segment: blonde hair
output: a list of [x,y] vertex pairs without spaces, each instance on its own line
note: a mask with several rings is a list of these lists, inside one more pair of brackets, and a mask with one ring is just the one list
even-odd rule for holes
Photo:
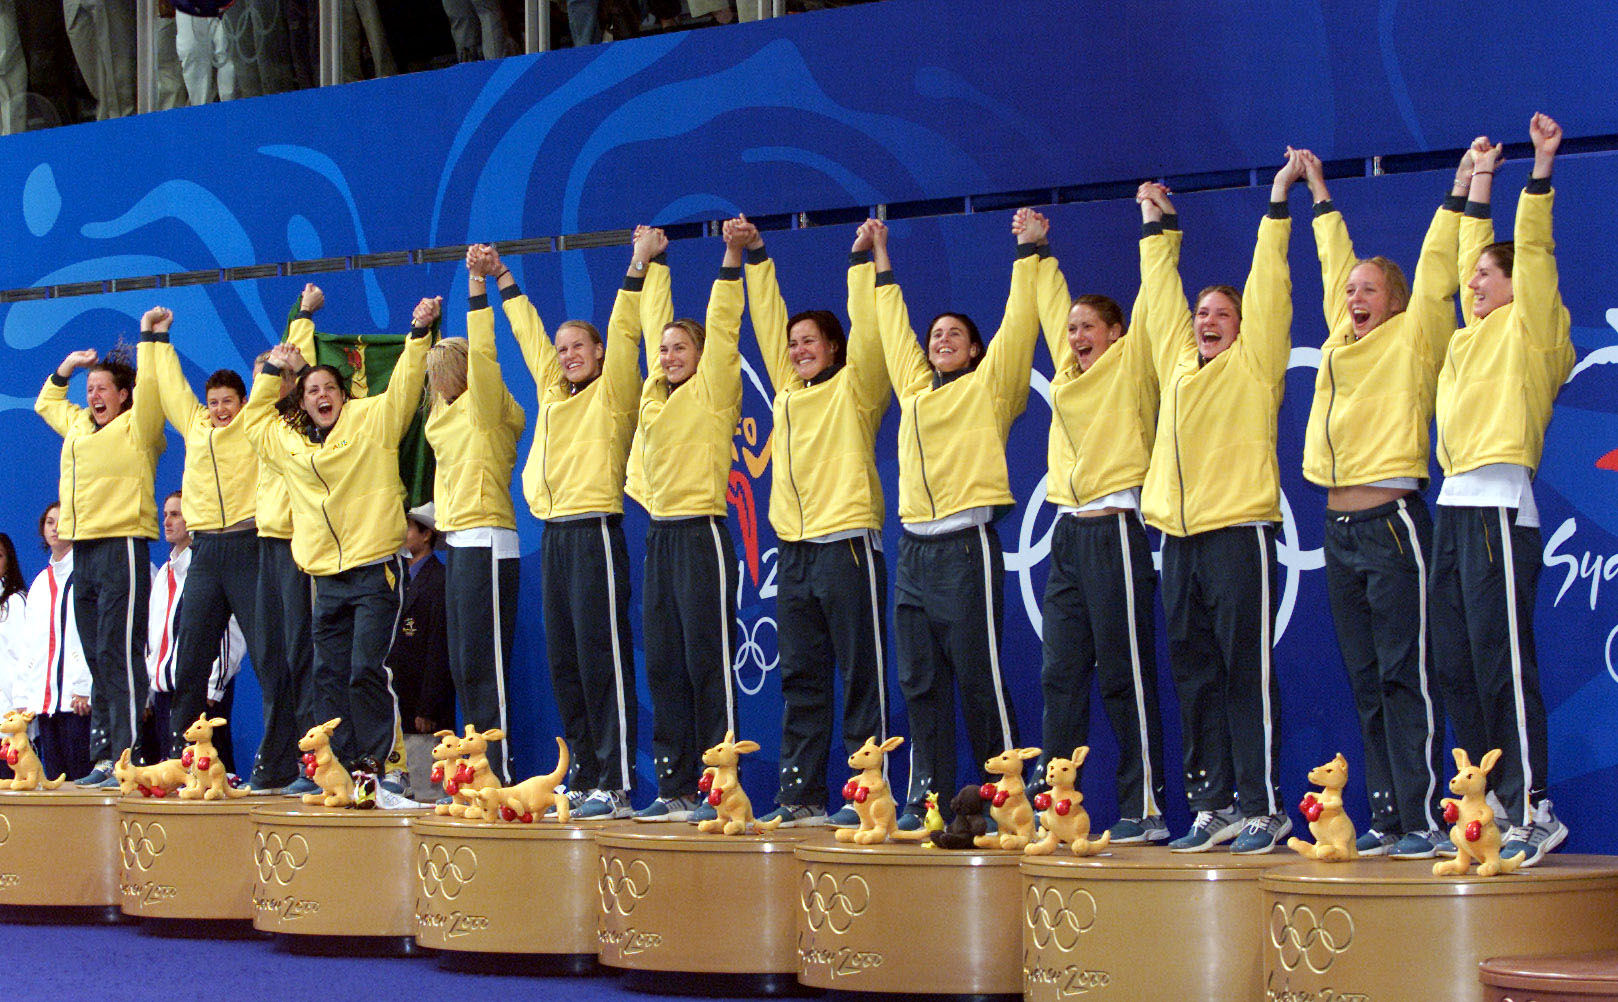
[[672,328],[682,330],[690,336],[699,353],[705,348],[705,330],[702,324],[693,319],[682,318],[673,320],[666,324],[663,330],[665,334]]
[[1410,288],[1402,268],[1394,261],[1384,256],[1379,255],[1370,258],[1358,259],[1356,266],[1365,265],[1374,266],[1382,272],[1387,288],[1391,314],[1403,313],[1408,307],[1410,299]]
[[595,344],[599,345],[603,344],[603,340],[598,329],[590,321],[573,319],[562,322],[557,328],[558,337],[562,330],[571,327],[579,329],[585,332]]
[[429,398],[435,397],[447,403],[460,396],[467,389],[468,343],[466,338],[457,337],[442,339],[427,351],[424,364]]

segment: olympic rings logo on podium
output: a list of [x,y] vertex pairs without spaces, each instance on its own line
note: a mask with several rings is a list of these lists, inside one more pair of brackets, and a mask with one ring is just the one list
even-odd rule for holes
[[166,847],[166,831],[160,822],[154,821],[147,824],[138,821],[124,820],[122,824],[123,834],[120,844],[122,858],[125,868],[134,868],[144,871],[149,870]]
[[803,877],[800,898],[810,929],[816,931],[827,926],[835,934],[845,934],[851,927],[855,918],[863,914],[869,906],[872,897],[868,883],[858,874],[851,875],[841,882],[831,873],[806,870]]
[[1093,928],[1098,917],[1097,904],[1092,894],[1084,888],[1075,888],[1065,895],[1056,887],[1030,884],[1025,895],[1025,921],[1036,946],[1041,949],[1047,948],[1054,940],[1058,949],[1064,952],[1071,951],[1077,944],[1081,936]]
[[283,837],[281,833],[272,831],[268,833],[258,832],[255,837],[256,841],[255,860],[260,881],[266,884],[272,879],[283,886],[289,884],[295,873],[307,863],[309,856],[309,846],[302,833],[294,833],[289,837]]
[[476,853],[469,847],[464,845],[456,847],[453,851],[441,843],[435,843],[430,847],[424,842],[417,845],[417,870],[424,895],[429,897],[440,896],[447,900],[453,900],[475,877],[477,869]]
[[8,840],[11,833],[11,827],[8,819],[4,814],[0,814],[0,845],[3,845]]
[[1270,920],[1270,941],[1277,950],[1282,967],[1291,972],[1302,963],[1314,974],[1325,974],[1337,956],[1346,952],[1351,946],[1355,929],[1351,914],[1341,906],[1333,905],[1318,917],[1308,905],[1295,905],[1289,916],[1283,904],[1277,903],[1273,909]]
[[637,902],[650,891],[651,873],[649,866],[642,859],[634,859],[627,864],[619,857],[602,855],[600,864],[601,873],[598,885],[603,913],[615,913],[626,917],[632,913]]

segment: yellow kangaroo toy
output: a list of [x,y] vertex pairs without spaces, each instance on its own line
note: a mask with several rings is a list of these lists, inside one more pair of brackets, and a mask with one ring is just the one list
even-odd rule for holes
[[225,718],[210,718],[204,713],[184,731],[184,736],[189,743],[179,760],[188,769],[188,779],[185,787],[179,791],[179,798],[187,800],[216,800],[249,796],[250,791],[233,787],[228,783],[226,770],[212,741],[214,730],[227,724]]
[[[843,798],[852,804],[859,818],[859,827],[855,829],[837,829],[833,836],[838,842],[868,845],[884,842],[889,836],[901,837],[896,828],[896,805],[883,771],[886,754],[903,744],[905,738],[898,736],[890,737],[879,745],[872,735],[847,760],[849,767],[859,771],[844,785]],[[916,840],[926,835],[924,830]]]
[[1464,749],[1454,748],[1453,754],[1458,770],[1448,787],[1462,799],[1443,798],[1444,819],[1452,824],[1450,837],[1458,853],[1454,859],[1440,861],[1433,866],[1434,876],[1465,875],[1473,862],[1478,863],[1477,876],[1488,877],[1515,871],[1527,855],[1523,851],[1506,860],[1499,856],[1501,838],[1493,813],[1486,800],[1486,777],[1502,754],[1500,748],[1486,752],[1477,766],[1472,765]]
[[1295,836],[1287,841],[1288,847],[1309,858],[1322,861],[1348,861],[1358,858],[1355,827],[1343,809],[1342,792],[1348,780],[1348,769],[1345,757],[1339,753],[1330,761],[1310,771],[1307,777],[1310,782],[1321,787],[1320,794],[1308,793],[1300,804],[1300,811],[1308,822],[1309,830],[1316,841],[1313,845]]
[[0,753],[13,770],[14,778],[6,782],[6,789],[19,790],[57,789],[67,781],[64,774],[51,781],[44,778],[42,765],[28,737],[28,726],[36,714],[28,710],[13,710],[5,713],[0,720],[0,733],[6,737],[0,743]]
[[738,772],[740,756],[758,750],[760,745],[750,740],[736,742],[733,731],[727,731],[724,740],[703,752],[703,762],[708,767],[699,783],[699,790],[707,796],[708,803],[715,808],[718,817],[697,823],[698,830],[705,833],[722,833],[726,835],[746,834],[751,827],[755,833],[773,830],[779,826],[780,819],[761,824],[754,819],[750,801],[739,780]]
[[984,799],[991,807],[990,813],[998,827],[998,834],[975,836],[973,845],[980,848],[1022,849],[1031,841],[1035,828],[1035,814],[1025,794],[1025,785],[1022,778],[1023,762],[1040,756],[1041,748],[1008,749],[984,763],[986,772],[1002,777],[996,782],[984,784],[981,792]]
[[309,729],[297,745],[304,753],[305,775],[315,781],[321,788],[321,792],[303,794],[302,803],[330,807],[348,807],[354,803],[355,792],[352,774],[335,756],[330,747],[331,735],[342,722],[341,718],[334,718]]
[[1046,780],[1049,791],[1035,796],[1034,807],[1040,811],[1039,819],[1044,830],[1044,838],[1024,846],[1024,853],[1031,856],[1052,854],[1060,844],[1067,844],[1076,856],[1096,855],[1110,844],[1110,832],[1104,832],[1095,840],[1089,839],[1090,819],[1082,805],[1083,795],[1076,787],[1079,769],[1090,751],[1087,745],[1075,749],[1071,759],[1053,758],[1047,763]]

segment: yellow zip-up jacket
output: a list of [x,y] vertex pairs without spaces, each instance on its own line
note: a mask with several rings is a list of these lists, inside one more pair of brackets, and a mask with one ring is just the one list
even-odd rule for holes
[[1143,518],[1151,525],[1170,535],[1185,536],[1254,521],[1280,522],[1277,420],[1290,353],[1291,289],[1287,252],[1291,223],[1284,204],[1273,204],[1259,228],[1250,274],[1242,294],[1240,334],[1232,345],[1206,364],[1201,363],[1193,321],[1168,236],[1145,226],[1141,245],[1143,296],[1148,296],[1149,332],[1159,347],[1160,409],[1152,458],[1142,495]]
[[223,427],[215,427],[206,407],[195,396],[182,371],[178,355],[166,334],[157,334],[153,349],[157,383],[163,412],[185,443],[185,456],[182,483],[182,513],[191,532],[223,529],[254,517],[259,469],[258,455],[238,419]]
[[[1573,368],[1576,356],[1569,337],[1571,318],[1560,297],[1551,222],[1553,197],[1547,178],[1538,184],[1531,180],[1518,202],[1514,236],[1513,301],[1479,320],[1471,316],[1473,297],[1469,289],[1462,295],[1467,326],[1454,334],[1438,380],[1437,400],[1438,458],[1446,476],[1463,473],[1491,463],[1509,463],[1537,470],[1555,397]],[[1469,277],[1484,247],[1494,240],[1487,206],[1468,205],[1460,230],[1459,274]]]
[[378,396],[348,399],[333,427],[317,441],[287,425],[274,406],[280,392],[280,372],[267,366],[254,383],[248,403],[236,421],[245,422],[249,438],[285,475],[293,516],[292,553],[299,568],[312,576],[329,576],[393,556],[404,540],[404,488],[399,475],[398,447],[420,401],[429,336],[413,329],[391,375],[387,391]]
[[882,529],[885,502],[875,462],[875,438],[891,396],[876,319],[875,272],[869,252],[852,255],[848,276],[848,312],[850,323],[845,360],[806,383],[791,364],[788,346],[787,309],[779,289],[773,262],[762,249],[749,253],[746,273],[749,310],[765,366],[776,393],[773,405],[772,480],[769,519],[781,541],[798,541],[854,529]]
[[[627,278],[616,296],[608,327],[601,375],[576,393],[565,378],[555,347],[530,301],[514,286],[502,292],[504,310],[536,386],[538,405],[533,443],[522,474],[523,493],[535,518],[548,519],[590,513],[621,513],[629,449],[634,431],[641,379],[638,359],[643,330],[661,330],[671,317],[667,267],[657,264],[651,266],[653,279]],[[650,318],[642,318],[643,303],[657,299],[661,312]]]
[[904,299],[891,270],[876,275],[878,319],[889,375],[899,401],[900,519],[905,523],[937,520],[970,508],[1013,505],[1004,450],[1012,423],[1025,407],[1039,322],[1035,293],[1038,245],[1020,245],[1002,325],[987,345],[976,368],[945,376],[936,375],[912,328]]
[[[1068,285],[1055,258],[1042,253],[1038,282],[1041,323],[1055,369],[1051,383],[1052,419],[1048,443],[1047,499],[1054,505],[1076,507],[1116,492],[1143,485],[1149,467],[1158,411],[1158,385],[1153,343],[1147,331],[1147,295],[1137,295],[1126,333],[1082,373],[1067,337],[1067,323],[1073,303]],[[1177,228],[1166,233],[1176,266],[1181,235]]]
[[[650,371],[641,394],[638,423],[628,463],[627,492],[653,516],[661,518],[725,516],[734,431],[740,414],[742,390],[738,343],[743,294],[740,268],[724,270],[711,289],[705,327],[705,347],[695,373],[683,384],[671,391],[655,350],[649,343]],[[648,290],[654,282],[651,272],[668,270],[661,264],[651,264],[647,281]]]
[[[291,502],[284,477],[277,465],[259,451],[259,472],[256,488],[256,520],[257,534],[262,538],[293,539],[293,528]],[[290,325],[285,340],[297,347],[306,361],[313,365],[316,359],[315,328],[310,314],[301,311]]]
[[510,491],[511,475],[516,463],[517,443],[525,425],[525,415],[504,384],[499,365],[492,314],[485,294],[472,300],[467,319],[468,345],[466,389],[450,404],[435,395],[423,430],[435,456],[434,500],[437,529],[446,532],[483,527],[516,529],[515,513]]
[[1305,438],[1303,473],[1310,482],[1327,487],[1354,486],[1395,477],[1427,479],[1435,380],[1455,327],[1456,251],[1463,198],[1450,197],[1435,214],[1427,232],[1416,268],[1408,308],[1355,340],[1344,288],[1358,261],[1342,216],[1329,201],[1316,204],[1313,226],[1324,286],[1324,310],[1330,334],[1324,343]]
[[137,379],[129,408],[99,428],[89,411],[66,400],[68,382],[50,374],[36,399],[35,410],[64,440],[60,456],[59,496],[61,507],[58,530],[62,538],[77,541],[124,537],[158,538],[158,521],[154,487],[156,461],[166,448],[162,413],[153,367],[154,343],[143,339],[137,346]]

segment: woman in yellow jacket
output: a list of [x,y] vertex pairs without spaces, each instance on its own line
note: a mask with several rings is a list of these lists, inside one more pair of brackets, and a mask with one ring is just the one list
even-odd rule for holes
[[[319,719],[343,718],[332,743],[339,760],[351,766],[368,757],[379,767],[393,749],[397,707],[384,664],[402,599],[404,566],[398,554],[404,538],[404,489],[398,470],[398,446],[420,401],[429,330],[440,309],[436,299],[423,299],[414,310],[411,331],[384,394],[349,400],[341,373],[330,365],[305,366],[301,352],[289,342],[275,346],[255,383],[240,418],[257,450],[283,472],[291,502],[293,521],[292,552],[299,567],[313,578],[314,708]],[[301,406],[283,417],[276,407],[283,370],[300,373],[293,393]],[[313,323],[301,318],[293,326]]]
[[[628,462],[626,491],[647,509],[652,521],[646,544],[643,599],[643,645],[654,718],[652,750],[658,797],[633,817],[646,821],[687,820],[694,814],[701,751],[735,728],[733,667],[737,561],[726,515],[733,435],[740,411],[742,386],[738,342],[742,303],[742,253],[748,240],[726,222],[724,263],[710,293],[706,326],[685,318],[660,327],[660,344],[641,394],[638,423]],[[646,297],[666,295],[668,276],[664,263],[647,263]],[[647,313],[659,307],[642,303]]]
[[[1054,257],[1044,256],[1039,268],[1038,292],[1042,327],[1053,362],[1046,498],[1057,510],[1042,609],[1042,744],[1046,761],[1088,743],[1091,680],[1095,678],[1120,751],[1116,776],[1120,820],[1109,829],[1112,843],[1131,844],[1165,842],[1162,738],[1156,679],[1154,604],[1157,577],[1140,513],[1142,485],[1148,469],[1158,410],[1158,392],[1152,341],[1146,331],[1146,296],[1138,295],[1128,329],[1120,306],[1106,295],[1086,294],[1074,299]],[[1026,220],[1045,254],[1048,222],[1035,211]],[[1178,230],[1167,234],[1177,261]]]
[[1454,330],[1457,234],[1473,165],[1470,150],[1460,164],[1452,190],[1429,225],[1411,287],[1397,264],[1384,257],[1357,259],[1342,215],[1332,203],[1320,161],[1311,154],[1305,157],[1306,178],[1314,203],[1313,229],[1322,270],[1328,337],[1324,343],[1305,438],[1303,475],[1328,490],[1324,546],[1329,600],[1362,731],[1371,826],[1358,837],[1358,853],[1408,859],[1433,857],[1444,828],[1436,802],[1443,791],[1443,713],[1429,651],[1430,619],[1426,592],[1433,525],[1420,493],[1428,475],[1430,423],[1437,373]]
[[[595,325],[583,320],[564,320],[551,341],[537,312],[490,246],[479,247],[480,271],[496,277],[503,309],[536,385],[538,397],[534,441],[523,471],[524,494],[533,514],[545,522],[541,556],[546,649],[556,703],[570,749],[576,818],[627,818],[634,784],[638,710],[629,604],[629,564],[622,524],[624,478],[640,391],[639,346],[647,320],[642,315],[647,268],[668,243],[661,231],[639,226],[623,287],[617,292],[605,343]],[[650,293],[664,309],[645,329],[661,329],[668,319],[667,269],[658,265],[662,283]],[[493,315],[486,305],[469,313],[469,326],[492,326]]]
[[[734,224],[748,235],[746,278],[752,325],[774,389],[770,520],[779,540],[776,609],[783,708],[783,725],[777,809],[764,817],[791,826],[823,824],[835,678],[840,675],[843,689],[843,739],[850,754],[868,738],[887,739],[885,640],[887,573],[880,540],[885,506],[875,462],[875,437],[891,396],[876,320],[871,222],[860,226],[850,257],[847,302],[853,340],[830,311],[814,310],[788,316],[771,260],[755,227],[740,216]],[[837,827],[856,827],[859,819],[851,803],[829,819]]]
[[1290,355],[1291,290],[1286,251],[1291,228],[1286,193],[1304,171],[1301,153],[1289,149],[1287,163],[1275,176],[1244,292],[1218,285],[1201,291],[1190,311],[1175,261],[1176,245],[1163,232],[1179,225],[1163,186],[1147,183],[1137,196],[1143,213],[1142,295],[1147,297],[1148,328],[1158,353],[1159,414],[1151,462],[1141,496],[1144,518],[1163,535],[1162,578],[1170,654],[1181,710],[1186,792],[1195,816],[1190,832],[1170,843],[1174,851],[1200,853],[1234,838],[1233,853],[1267,853],[1292,829],[1279,793],[1279,687],[1272,663],[1274,622],[1279,600],[1275,532],[1281,518],[1276,424]]
[[1038,249],[1030,232],[1018,233],[1018,254],[1001,329],[986,348],[971,318],[949,311],[929,323],[926,351],[919,344],[887,252],[887,227],[877,222],[872,227],[878,319],[888,371],[901,408],[899,436],[901,538],[896,588],[895,639],[899,682],[906,699],[911,731],[910,779],[901,829],[920,828],[929,791],[952,797],[955,786],[955,688],[958,684],[973,758],[980,763],[1018,744],[1015,715],[999,656],[1003,617],[1003,556],[993,521],[1013,506],[1004,448],[1012,423],[1025,407],[1038,328],[1035,289]]
[[1475,760],[1490,748],[1504,752],[1490,776],[1510,828],[1502,840],[1502,856],[1524,852],[1529,867],[1564,841],[1568,832],[1545,795],[1548,783],[1546,715],[1539,681],[1532,622],[1542,550],[1532,486],[1556,395],[1575,364],[1568,311],[1561,301],[1551,222],[1551,172],[1563,133],[1556,121],[1537,113],[1529,125],[1535,152],[1531,176],[1518,202],[1514,242],[1495,243],[1490,213],[1491,183],[1504,149],[1483,139],[1474,144],[1476,162],[1459,237],[1459,275],[1469,277],[1461,304],[1468,326],[1454,334],[1438,378],[1436,409],[1439,461],[1446,476],[1437,501],[1431,586],[1435,659],[1457,739]]
[[[85,785],[114,785],[110,764],[117,754],[135,744],[140,708],[145,705],[149,686],[144,660],[150,585],[147,544],[158,535],[154,483],[156,462],[165,448],[162,413],[153,372],[155,336],[144,324],[133,369],[118,352],[103,360],[93,348],[70,353],[47,380],[36,399],[35,410],[64,440],[60,461],[60,537],[74,541],[75,617],[93,681],[90,756],[96,768],[77,781]],[[84,408],[69,402],[65,395],[73,371],[89,368]]]
[[[424,433],[435,454],[434,515],[447,549],[444,590],[449,668],[464,723],[509,734],[507,676],[516,624],[520,555],[510,481],[526,416],[505,386],[500,370],[486,287],[487,278],[510,277],[491,249],[479,248],[468,250],[469,298],[467,338],[443,338],[428,351],[425,361],[429,407]],[[487,754],[492,771],[506,784],[513,781],[507,740],[490,743]]]

